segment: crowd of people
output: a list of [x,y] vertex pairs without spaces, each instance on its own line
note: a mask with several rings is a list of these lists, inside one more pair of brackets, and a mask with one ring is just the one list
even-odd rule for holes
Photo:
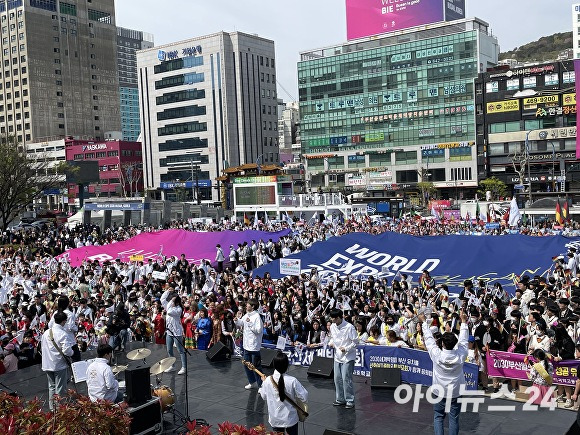
[[[558,258],[549,273],[542,276],[521,276],[512,297],[497,282],[466,280],[458,297],[453,297],[445,284],[440,284],[425,271],[420,277],[397,276],[390,281],[370,276],[364,282],[349,276],[323,279],[315,269],[310,273],[274,280],[267,274],[258,277],[252,270],[268,262],[308,248],[315,242],[352,232],[378,233],[392,231],[414,235],[479,234],[488,232],[483,223],[443,222],[411,218],[378,223],[365,216],[338,224],[329,220],[317,223],[278,221],[258,228],[278,230],[291,227],[292,232],[278,241],[260,240],[229,247],[216,246],[216,257],[193,264],[184,257],[154,258],[139,262],[107,261],[102,264],[85,260],[81,266],[74,268],[64,259],[58,260],[54,257],[69,248],[114,243],[157,228],[141,226],[115,227],[101,231],[97,226],[52,227],[7,231],[2,236],[0,253],[0,339],[3,355],[0,372],[10,372],[46,361],[38,344],[51,322],[59,324],[63,313],[67,315],[62,328],[73,341],[72,359],[80,359],[82,352],[107,343],[112,349],[123,350],[129,340],[165,344],[172,355],[174,340],[189,349],[206,350],[219,341],[234,351],[242,347],[248,360],[256,362],[261,342],[274,343],[283,336],[289,344],[317,347],[332,343],[333,313],[339,309],[343,321],[354,325],[357,343],[428,349],[423,325],[427,325],[435,340],[446,332],[460,336],[462,311],[468,314],[469,348],[467,359],[480,366],[480,387],[498,395],[503,382],[508,385],[508,397],[519,388],[516,380],[488,379],[485,360],[487,350],[500,350],[531,355],[540,349],[553,361],[574,359],[579,336],[580,296],[579,253],[572,249],[563,258]],[[198,231],[245,230],[246,224],[229,221],[219,224],[195,224],[185,221],[176,221],[166,227]],[[540,236],[558,233],[573,235],[580,231],[577,223],[569,223],[556,231],[551,224],[520,229],[523,233]],[[567,407],[575,406],[573,387],[559,387],[558,398]],[[345,377],[342,395],[337,394],[337,403],[355,406]],[[260,343],[247,342],[245,330],[256,326],[261,319]],[[152,271],[167,272],[167,279],[160,281],[152,278]],[[185,373],[184,349],[177,345],[182,360],[179,374]],[[250,389],[262,380],[248,376]],[[345,359],[337,364],[347,364],[353,359]]]

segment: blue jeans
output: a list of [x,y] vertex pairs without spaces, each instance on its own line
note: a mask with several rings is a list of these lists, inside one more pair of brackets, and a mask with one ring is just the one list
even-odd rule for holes
[[127,329],[121,329],[117,335],[114,335],[109,338],[109,344],[114,350],[117,346],[121,346],[124,348],[126,345],[128,338],[129,333]]
[[[243,360],[247,361],[253,364],[256,369],[259,370],[261,369],[261,356],[260,351],[248,351],[244,349],[243,352]],[[261,387],[262,381],[259,375],[251,370],[244,366],[247,377],[250,384],[257,383],[258,386]]]
[[46,371],[48,379],[49,404],[49,408],[51,411],[54,410],[53,396],[56,394],[60,396],[61,398],[65,396],[67,391],[68,375],[68,369],[67,368],[57,371]]
[[336,401],[342,403],[354,403],[353,373],[355,360],[344,363],[340,363],[335,360],[334,363],[334,381],[336,389]]
[[[434,407],[434,431],[435,435],[444,435],[444,424],[446,400],[444,397],[439,402],[433,405]],[[451,405],[449,415],[449,428],[448,435],[457,435],[459,432],[459,418],[461,405],[455,397],[451,401]]]
[[175,342],[180,355],[181,363],[182,368],[187,369],[187,364],[185,350],[183,346],[183,336],[176,336],[175,339],[172,335],[168,334],[166,336],[166,342],[167,352],[170,357],[173,357],[173,345],[175,340]]

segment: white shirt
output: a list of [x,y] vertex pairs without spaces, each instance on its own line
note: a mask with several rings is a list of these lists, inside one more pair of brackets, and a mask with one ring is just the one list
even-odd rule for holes
[[263,333],[263,322],[258,312],[256,310],[246,313],[241,319],[236,321],[236,326],[243,329],[243,349],[247,351],[260,351]]
[[463,371],[463,365],[467,358],[468,352],[467,343],[468,341],[469,329],[466,324],[461,324],[458,344],[456,349],[450,350],[442,349],[438,347],[428,324],[424,321],[423,330],[424,342],[430,357],[433,362],[433,368],[432,385],[438,385],[443,387],[444,391],[440,397],[448,397],[450,388],[452,399],[460,396],[460,386],[465,383],[465,377]]
[[[299,421],[297,412],[293,405],[286,399],[282,402],[279,398],[278,389],[273,385],[272,376],[277,383],[279,381],[281,374],[275,370],[273,375],[265,380],[259,390],[262,399],[267,402],[269,418],[269,422],[272,427],[290,427],[294,425]],[[308,398],[308,392],[295,377],[288,375],[284,375],[284,390],[287,396],[291,398],[296,403],[297,398],[302,402],[307,402]]]
[[102,358],[97,358],[87,367],[87,380],[88,394],[91,401],[106,400],[113,402],[116,400],[119,386],[109,365],[106,359]]
[[[339,363],[346,363],[355,360],[356,356],[356,347],[358,343],[358,335],[354,326],[343,319],[342,323],[339,326],[332,322],[330,329],[330,344],[333,344],[334,348],[334,360]],[[339,349],[344,348],[344,352]]]
[[70,334],[59,324],[54,324],[54,326],[50,328],[43,333],[41,341],[42,357],[42,371],[59,371],[68,368],[68,364],[54,345],[49,335],[51,330],[53,331],[53,337],[56,344],[66,356],[72,356],[73,354],[72,346],[76,344],[74,337]]
[[173,301],[166,302],[169,295],[169,290],[165,291],[160,300],[162,305],[166,310],[167,315],[166,318],[166,328],[174,335],[178,337],[183,335],[183,328],[181,322],[182,308],[174,305]]

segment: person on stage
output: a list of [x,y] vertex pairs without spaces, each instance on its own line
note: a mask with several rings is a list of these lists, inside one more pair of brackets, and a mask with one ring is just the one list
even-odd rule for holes
[[61,311],[57,311],[53,317],[53,326],[46,330],[43,334],[41,339],[42,359],[42,370],[47,373],[48,380],[49,402],[49,409],[54,411],[54,393],[62,397],[66,394],[66,389],[69,376],[68,372],[69,362],[65,357],[72,357],[74,352],[72,348],[76,345],[76,341],[65,328],[67,321],[67,314]]
[[[181,321],[181,317],[183,313],[183,308],[180,297],[173,294],[168,302],[170,295],[170,290],[166,290],[161,297],[161,302],[166,312],[166,340],[167,352],[170,357],[173,357],[173,344],[175,342],[180,355],[181,363],[181,368],[178,373],[180,375],[186,374],[187,368],[187,362],[183,339],[184,333]],[[164,372],[170,373],[175,370],[173,365]]]
[[457,435],[459,431],[459,418],[461,405],[458,401],[461,384],[465,384],[465,377],[463,371],[463,366],[468,354],[468,341],[469,335],[467,314],[463,311],[460,316],[461,322],[459,341],[456,335],[450,332],[445,332],[442,336],[439,346],[433,336],[424,314],[419,314],[418,319],[422,324],[425,345],[433,364],[432,386],[438,386],[443,390],[438,396],[440,400],[434,404],[434,434],[439,435],[444,435],[444,421],[446,413],[447,401],[451,400],[449,416],[449,435]]
[[331,309],[330,314],[332,321],[330,328],[330,337],[329,346],[334,348],[334,379],[336,391],[336,398],[332,405],[337,406],[344,406],[348,409],[354,409],[354,396],[353,377],[354,365],[356,357],[356,347],[358,343],[358,335],[354,326],[350,323],[344,320],[342,311],[335,309]]
[[[246,305],[246,314],[236,321],[236,327],[243,329],[243,359],[252,363],[256,369],[260,370],[261,364],[261,358],[260,351],[263,333],[263,322],[257,310],[259,305],[256,299],[250,298]],[[260,377],[246,367],[245,370],[249,383],[244,388],[248,390],[255,388],[254,384],[260,387],[262,382]]]
[[285,374],[289,365],[289,361],[287,355],[279,351],[273,360],[274,374],[268,377],[264,376],[261,379],[263,383],[259,391],[262,399],[266,401],[268,408],[269,422],[275,432],[285,433],[289,435],[298,435],[298,428],[299,418],[295,407],[290,403],[289,399],[300,406],[298,402],[306,403],[308,399],[308,392],[296,378]]
[[107,400],[116,403],[123,401],[123,396],[119,391],[119,384],[114,375],[109,365],[113,351],[113,348],[108,344],[101,343],[97,349],[97,358],[87,367],[87,385],[89,398],[94,402],[98,400]]

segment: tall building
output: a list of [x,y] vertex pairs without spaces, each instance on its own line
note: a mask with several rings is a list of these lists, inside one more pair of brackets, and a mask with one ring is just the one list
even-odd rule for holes
[[307,170],[306,181],[310,189],[343,187],[367,192],[367,196],[389,198],[402,191],[418,192],[417,182],[430,181],[443,198],[474,194],[477,187],[477,151],[475,146],[474,81],[478,73],[497,63],[499,48],[497,40],[488,30],[488,24],[480,19],[461,19],[450,23],[442,22],[404,30],[381,36],[364,38],[325,48],[301,53],[298,69],[302,151]]
[[248,163],[269,164],[278,162],[278,142],[275,53],[273,41],[249,34],[222,32],[137,52],[137,56],[143,151],[146,189],[157,190],[159,195],[171,199],[176,197],[176,187],[186,187],[190,200],[193,190],[188,188],[197,183],[202,200],[220,201],[220,188],[214,189],[215,180],[224,169]]
[[117,51],[120,97],[121,128],[123,140],[128,141],[137,141],[140,131],[139,101],[136,51],[154,47],[154,40],[153,35],[140,31],[117,27]]
[[573,47],[573,53],[574,59],[580,58],[580,3],[572,4],[572,25]]
[[[295,156],[297,160],[299,160],[300,150],[300,146],[296,147],[300,143],[299,120],[299,106],[297,102],[292,102],[282,106],[282,111],[279,104],[278,131],[279,135],[280,161],[286,163],[290,163],[295,161]],[[297,154],[293,152],[297,150]]]
[[[577,118],[575,85],[576,77],[573,60],[522,66],[511,68],[502,67],[482,73],[475,82],[476,96],[476,115],[477,145],[482,151],[479,168],[480,178],[494,176],[506,183],[511,193],[521,193],[526,202],[548,196],[559,196],[563,191],[577,190],[580,186],[580,170],[576,157],[576,122]],[[531,182],[531,195],[529,188]]]
[[14,135],[18,141],[24,143],[52,137],[76,136],[102,139],[107,131],[120,131],[119,101],[119,89],[117,77],[116,34],[114,0],[101,0],[97,2],[78,0],[59,1],[55,0],[0,0],[0,17],[2,58],[3,68],[0,72],[0,135]]

